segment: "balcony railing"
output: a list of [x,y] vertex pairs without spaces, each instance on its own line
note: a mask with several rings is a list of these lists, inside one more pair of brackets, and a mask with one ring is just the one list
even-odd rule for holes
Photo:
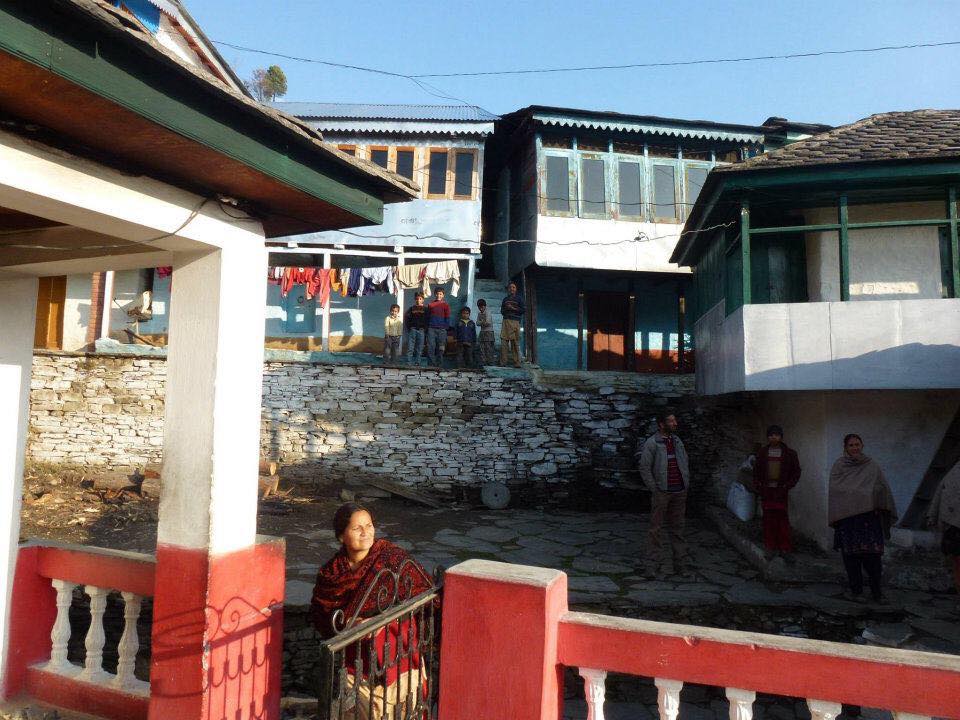
[[[11,658],[11,679],[29,696],[63,708],[91,713],[104,718],[147,718],[151,685],[135,676],[136,657],[140,649],[137,627],[144,599],[153,595],[155,563],[153,556],[90,547],[33,544],[21,548],[17,571],[17,584],[12,613],[12,632],[16,637],[16,655]],[[77,587],[89,598],[89,623],[84,642],[85,653],[82,667],[68,659],[72,629],[70,616]],[[104,652],[115,650],[108,646],[104,622],[109,594],[118,592],[123,604],[123,629],[115,648],[117,659],[116,672],[104,668]]]

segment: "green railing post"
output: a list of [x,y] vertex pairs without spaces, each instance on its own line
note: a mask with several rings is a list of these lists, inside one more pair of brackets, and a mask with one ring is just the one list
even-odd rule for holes
[[839,206],[838,210],[840,229],[839,227],[840,297],[841,301],[849,301],[850,279],[849,247],[848,208],[848,200],[846,195],[839,196]]
[[950,254],[952,285],[952,297],[956,298],[960,297],[960,241],[958,241],[958,221],[957,186],[950,186],[948,189],[948,205],[947,210],[949,221],[950,245]]
[[751,303],[751,255],[750,232],[750,214],[749,199],[745,198],[741,202],[741,270],[742,304],[747,305]]

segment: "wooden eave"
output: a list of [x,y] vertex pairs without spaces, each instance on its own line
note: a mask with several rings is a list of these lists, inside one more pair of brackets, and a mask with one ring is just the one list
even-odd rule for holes
[[318,134],[206,78],[168,53],[149,36],[130,26],[120,13],[111,13],[92,0],[54,0],[38,3],[27,0],[11,0],[0,7],[0,112],[15,122],[46,128],[73,144],[133,170],[204,194],[234,197],[262,220],[268,237],[382,223],[383,202],[412,199],[414,186],[322,145]]

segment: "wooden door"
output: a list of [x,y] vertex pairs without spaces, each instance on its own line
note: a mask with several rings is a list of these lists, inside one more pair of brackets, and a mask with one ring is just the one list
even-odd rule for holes
[[627,344],[626,339],[628,324],[628,294],[624,292],[590,292],[586,294],[587,312],[588,349],[587,370],[622,371],[627,370]]
[[62,349],[63,341],[63,327],[66,287],[66,276],[40,277],[37,301],[34,347],[40,349],[57,350]]

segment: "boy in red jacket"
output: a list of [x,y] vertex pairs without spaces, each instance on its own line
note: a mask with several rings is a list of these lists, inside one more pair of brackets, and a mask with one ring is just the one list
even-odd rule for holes
[[[753,472],[753,483],[755,492],[760,496],[763,510],[763,526],[764,544],[769,554],[790,554],[793,550],[788,510],[788,493],[799,481],[801,470],[796,452],[783,443],[783,429],[777,425],[771,425],[767,430],[767,444],[758,452]],[[790,562],[791,558],[784,555],[784,559]]]

